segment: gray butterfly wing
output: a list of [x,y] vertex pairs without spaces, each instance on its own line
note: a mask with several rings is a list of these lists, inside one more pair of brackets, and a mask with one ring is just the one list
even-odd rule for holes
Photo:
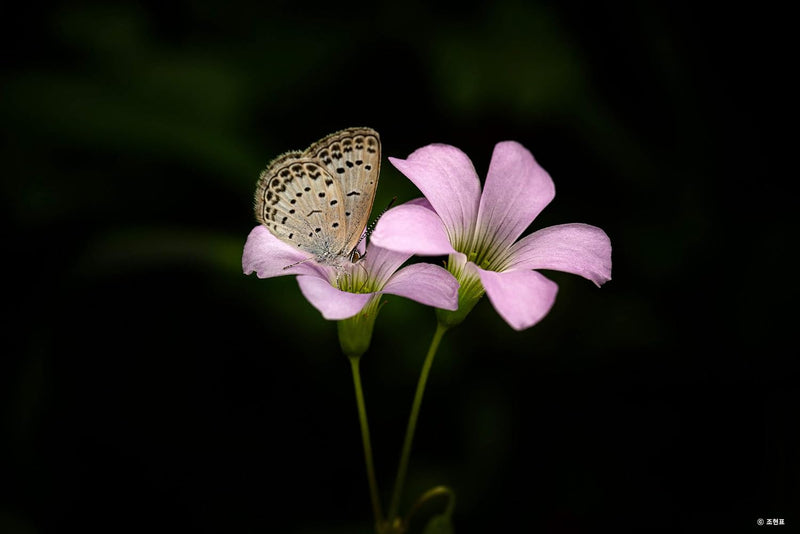
[[375,130],[365,127],[346,129],[329,135],[312,145],[304,154],[321,165],[340,187],[343,203],[343,217],[345,230],[344,245],[345,254],[349,254],[357,245],[366,227],[372,210],[380,173],[381,147],[379,134]]
[[255,214],[258,221],[266,226],[276,237],[313,255],[322,263],[329,263],[338,256],[346,256],[350,251],[348,247],[345,207],[341,186],[319,162],[299,152],[291,152],[278,157],[260,175],[255,196]]

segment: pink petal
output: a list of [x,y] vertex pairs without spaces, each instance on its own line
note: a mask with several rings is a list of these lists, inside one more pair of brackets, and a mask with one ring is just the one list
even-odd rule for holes
[[415,184],[429,201],[441,218],[451,237],[461,236],[471,230],[476,219],[480,194],[480,181],[470,159],[460,150],[452,146],[440,144],[433,144],[416,150],[405,160],[390,157],[389,161]]
[[[377,287],[382,287],[399,268],[406,261],[411,257],[412,253],[402,252],[398,252],[380,247],[371,240],[370,241],[363,261],[368,273],[370,279],[375,281]],[[356,265],[355,269],[361,268]]]
[[429,209],[435,211],[429,201],[424,197],[419,197],[406,202],[402,205],[418,205]]
[[480,202],[478,221],[478,230],[488,233],[494,245],[507,247],[513,243],[555,196],[555,187],[549,175],[535,160],[531,153],[522,145],[513,141],[497,143],[494,150]]
[[592,281],[598,286],[611,279],[611,244],[609,238],[601,228],[585,224],[574,223],[554,226],[542,229],[527,236],[515,244],[511,249],[512,259],[507,269],[549,269],[567,272],[578,275]]
[[312,305],[320,311],[326,320],[342,320],[356,315],[375,294],[371,293],[347,293],[333,287],[327,280],[317,276],[302,275],[297,277],[301,292]]
[[557,291],[557,285],[536,271],[520,270],[500,272],[488,271],[477,268],[483,286],[490,301],[500,316],[514,329],[521,330],[531,327],[542,319],[549,311],[554,303]]
[[454,251],[442,222],[437,213],[419,204],[406,203],[390,210],[381,217],[371,236],[371,242],[383,248],[412,254],[429,255],[445,255]]
[[406,267],[395,273],[384,287],[381,292],[402,296],[429,306],[455,311],[458,307],[458,293],[459,283],[447,270],[439,266],[423,263],[418,263]]
[[323,276],[324,270],[312,260],[284,269],[286,267],[310,258],[308,255],[285,243],[276,237],[264,225],[258,225],[250,233],[245,244],[242,259],[242,267],[245,274],[256,272],[259,278],[266,278],[286,275],[311,274]]

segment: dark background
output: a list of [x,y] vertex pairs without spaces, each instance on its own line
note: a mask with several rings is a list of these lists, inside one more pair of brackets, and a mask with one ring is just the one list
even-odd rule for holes
[[[614,246],[613,280],[600,289],[576,276],[547,272],[561,288],[548,318],[522,333],[507,327],[484,298],[464,324],[445,336],[428,385],[410,469],[406,503],[433,484],[449,484],[457,492],[456,532],[752,531],[758,518],[785,518],[784,533],[797,528],[800,485],[795,328],[797,314],[794,167],[777,162],[793,145],[780,133],[788,118],[789,19],[785,13],[673,3],[595,5],[505,0],[471,5],[410,1],[391,3],[199,3],[8,5],[2,8],[2,84],[0,88],[4,312],[0,395],[0,531],[14,533],[97,532],[368,533],[372,525],[349,367],[338,348],[336,328],[305,301],[292,278],[261,280],[241,274],[241,249],[253,223],[252,196],[258,172],[275,156],[345,127],[367,125],[381,132],[385,159],[377,204],[417,197],[412,185],[387,162],[433,141],[453,144],[468,153],[483,178],[495,143],[510,138],[527,145],[556,182],[557,197],[532,227],[581,221],[605,228]],[[416,378],[436,322],[430,308],[388,297],[362,368],[380,483],[387,502]]]

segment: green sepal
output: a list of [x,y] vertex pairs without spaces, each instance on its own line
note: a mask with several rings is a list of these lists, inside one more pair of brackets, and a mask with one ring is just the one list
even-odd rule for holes
[[441,325],[449,328],[460,324],[472,310],[477,303],[481,299],[485,292],[479,277],[474,269],[466,263],[462,255],[451,255],[447,263],[447,270],[456,277],[460,285],[458,293],[458,310],[452,311],[436,308],[437,319]]
[[433,513],[425,524],[422,534],[452,534],[454,530],[452,519],[455,508],[455,494],[452,489],[446,486],[436,486],[420,496],[414,504],[406,517],[405,524],[409,525],[415,517],[425,516],[429,514],[432,506],[438,508],[442,498],[446,499],[444,510],[440,512]]
[[337,327],[339,340],[342,351],[348,357],[360,358],[368,349],[370,345],[374,324],[378,314],[380,306],[380,294],[376,294],[364,307],[359,313],[352,317],[344,320],[337,321]]

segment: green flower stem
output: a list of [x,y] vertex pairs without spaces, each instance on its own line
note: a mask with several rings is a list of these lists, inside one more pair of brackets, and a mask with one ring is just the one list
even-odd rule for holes
[[372,505],[376,526],[382,524],[384,520],[373,462],[371,442],[364,399],[359,367],[360,357],[349,357],[352,372],[359,417],[367,473]]
[[399,465],[389,513],[389,523],[393,522],[397,515],[408,466],[409,459],[417,421],[429,373],[440,342],[448,327],[438,323],[420,374],[409,419]]

